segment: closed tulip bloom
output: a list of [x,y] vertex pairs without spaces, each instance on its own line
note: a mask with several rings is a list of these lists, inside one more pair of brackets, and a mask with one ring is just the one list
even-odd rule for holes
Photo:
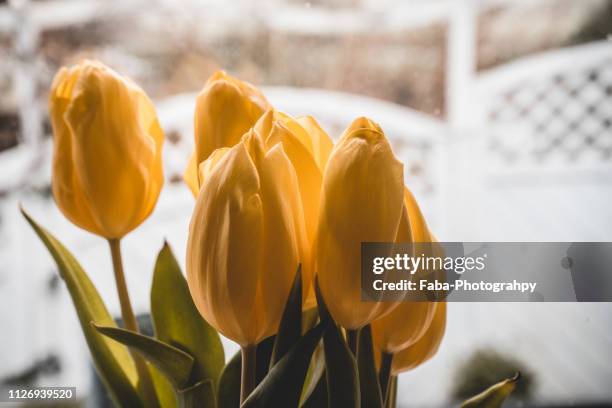
[[396,238],[403,211],[403,165],[396,159],[386,138],[378,126],[366,119],[360,117],[348,128],[332,151],[324,173],[321,197],[321,206],[316,241],[316,270],[321,291],[332,317],[343,327],[350,330],[357,330],[392,309],[396,304],[389,302],[361,302],[360,273],[360,247],[362,242],[393,242]]
[[294,170],[280,143],[266,151],[255,131],[250,131],[241,142],[219,154],[218,162],[203,174],[205,180],[197,199],[190,226],[187,253],[187,278],[191,294],[199,311],[205,319],[221,333],[244,347],[253,345],[276,332],[299,262],[309,256],[297,180]]
[[[271,149],[280,144],[283,148],[295,171],[303,210],[301,214],[295,216],[302,218],[306,228],[307,244],[309,248],[305,253],[309,253],[313,241],[317,222],[322,172],[334,144],[329,137],[312,117],[301,117],[296,119],[286,114],[271,109],[264,114],[254,126],[253,136],[257,137],[264,150]],[[198,182],[203,186],[208,176],[223,156],[228,152],[230,148],[221,148],[214,151],[209,158],[200,164],[198,170]],[[311,288],[312,272],[312,259],[301,259],[302,267],[302,273],[305,283],[305,288]],[[314,291],[310,290],[304,296],[306,308],[313,307],[316,303]]]
[[251,129],[260,117],[270,106],[264,95],[252,85],[229,75],[222,71],[217,71],[209,79],[197,98],[194,119],[194,137],[195,147],[184,174],[184,178],[195,197],[201,184],[198,180],[198,173],[199,165],[207,159],[215,149],[233,146],[239,142],[242,136]]
[[[372,322],[372,334],[374,343],[378,349],[386,353],[394,353],[413,344],[422,337],[432,321],[436,308],[437,302],[432,302],[403,301],[394,310],[382,317]],[[397,242],[430,243],[432,239],[426,222],[414,197],[408,188],[404,188],[404,209],[407,215],[401,219],[408,219],[408,226],[401,222]],[[422,275],[422,271],[419,271],[414,275],[417,279]],[[409,236],[408,241],[400,238]]]
[[255,129],[262,139],[267,149],[277,144],[281,143],[296,172],[304,213],[307,234],[310,242],[314,241],[319,211],[320,195],[323,172],[334,144],[313,117],[302,117],[296,119],[284,113],[274,110],[268,110],[255,125]]
[[430,325],[422,337],[417,342],[403,350],[398,351],[394,356],[392,366],[392,374],[397,375],[401,373],[415,368],[432,358],[437,352],[444,336],[446,325],[447,306],[446,302],[438,302],[434,316]]
[[98,62],[85,61],[75,66],[61,69],[54,79],[49,100],[49,109],[54,137],[54,152],[52,170],[52,191],[58,206],[68,219],[80,227],[105,238],[118,239],[137,227],[147,218],[154,208],[163,184],[162,157],[163,132],[159,124],[154,107],[144,91],[131,81]]

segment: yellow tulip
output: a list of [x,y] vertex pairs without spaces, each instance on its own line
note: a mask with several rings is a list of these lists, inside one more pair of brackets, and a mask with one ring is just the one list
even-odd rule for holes
[[58,206],[68,219],[80,227],[105,238],[114,239],[120,238],[141,224],[153,210],[163,184],[162,157],[163,132],[159,124],[154,107],[144,91],[131,81],[98,62],[85,61],[75,66],[61,69],[54,79],[49,100],[49,110],[54,136],[54,149],[52,183],[53,194]]
[[[303,213],[296,215],[302,219],[306,226],[307,244],[310,249],[314,238],[318,214],[320,189],[322,173],[334,143],[312,117],[301,117],[296,119],[279,111],[269,110],[255,123],[253,135],[259,139],[265,151],[271,149],[277,145],[281,144],[296,173]],[[200,186],[204,184],[207,178],[214,168],[227,153],[230,148],[221,148],[216,150],[203,162],[198,166],[198,179]],[[301,259],[303,276],[306,283],[305,287],[311,288],[312,267],[312,259]],[[316,302],[313,290],[304,295],[306,308],[315,306]]]
[[224,335],[245,347],[255,344],[276,332],[294,278],[298,263],[310,257],[303,219],[297,179],[292,165],[280,144],[266,151],[260,138],[252,129],[240,143],[220,153],[216,163],[205,175],[205,179],[197,199],[190,226],[187,253],[187,278],[191,294],[199,311],[208,322]]
[[422,337],[415,343],[405,349],[401,350],[394,354],[392,365],[392,374],[397,375],[401,373],[415,368],[429,360],[437,353],[445,332],[446,326],[446,322],[447,306],[446,302],[438,302],[434,316],[429,327]]
[[194,118],[195,148],[184,174],[184,180],[196,197],[202,182],[198,182],[198,173],[199,165],[209,157],[212,152],[219,148],[230,147],[238,143],[243,135],[253,126],[259,118],[270,106],[264,95],[252,85],[231,76],[222,71],[217,71],[209,79],[197,98]]
[[316,241],[316,270],[322,295],[333,318],[346,329],[357,330],[392,309],[396,304],[389,302],[361,302],[360,267],[360,246],[362,242],[393,242],[396,238],[403,211],[403,166],[395,157],[387,140],[378,125],[364,118],[359,118],[348,128],[332,151],[324,173],[319,220]]
[[258,135],[260,135],[267,149],[281,143],[283,148],[296,171],[303,208],[307,234],[311,244],[314,239],[318,217],[321,186],[323,174],[329,155],[333,147],[333,143],[313,117],[303,117],[295,119],[287,114],[274,110],[269,110],[259,119],[255,126]]
[[[372,322],[372,334],[374,343],[376,347],[386,353],[394,353],[413,344],[422,337],[432,321],[436,308],[437,302],[427,302],[403,301],[394,310],[382,317]],[[401,224],[399,236],[410,236],[408,240],[397,239],[396,242],[430,243],[432,239],[426,222],[414,197],[408,188],[404,188],[404,206],[407,217],[402,217],[408,219],[408,225]],[[417,279],[423,274],[419,270],[416,275]]]

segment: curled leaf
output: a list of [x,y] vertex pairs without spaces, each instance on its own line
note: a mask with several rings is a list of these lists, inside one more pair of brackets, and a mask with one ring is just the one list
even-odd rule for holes
[[140,354],[166,375],[176,388],[180,389],[188,385],[194,362],[193,357],[179,349],[142,334],[115,327],[106,327],[97,325],[92,323],[98,332],[114,340],[131,348]]
[[197,383],[189,387],[178,392],[178,408],[216,408],[216,403],[215,399],[214,386],[212,380],[208,379]]

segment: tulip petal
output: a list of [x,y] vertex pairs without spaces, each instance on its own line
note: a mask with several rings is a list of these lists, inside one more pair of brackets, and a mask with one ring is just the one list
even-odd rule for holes
[[197,200],[190,227],[187,256],[187,274],[190,291],[197,307],[206,320],[223,334],[244,346],[257,343],[260,323],[255,308],[259,277],[262,273],[263,259],[264,212],[259,191],[260,184],[257,172],[244,144],[240,143],[231,149],[224,160],[212,171]]
[[395,375],[412,369],[422,364],[434,356],[437,352],[443,338],[446,326],[447,306],[446,302],[438,302],[436,308],[435,314],[430,325],[424,335],[415,343],[407,348],[400,351],[395,354],[393,359],[392,372]]
[[388,353],[394,353],[412,345],[422,337],[430,326],[435,314],[437,302],[413,302],[407,301],[399,304],[394,310],[382,317],[372,322],[372,332],[374,341],[377,347],[381,350]]
[[432,241],[427,224],[415,198],[410,190],[406,187],[404,190],[404,202],[408,212],[408,217],[410,221],[411,232],[412,238],[412,242],[421,243],[427,243]]
[[[281,143],[286,154],[295,169],[299,186],[299,191],[301,198],[303,208],[304,220],[309,241],[313,243],[319,211],[319,201],[322,179],[322,174],[308,149],[304,145],[298,137],[287,127],[283,123],[276,122],[273,126],[270,134],[266,142],[267,146],[273,146],[276,144]],[[304,264],[305,268],[309,266]]]
[[183,179],[194,196],[197,197],[199,190],[200,185],[199,182],[198,169],[198,165],[196,155],[193,151],[188,160],[188,163],[183,174]]
[[323,173],[329,157],[333,148],[333,143],[331,139],[315,119],[311,116],[304,116],[296,119],[298,122],[306,131],[310,135],[312,142],[312,154],[321,172]]
[[198,162],[204,161],[215,150],[222,147],[230,147],[239,142],[242,135],[250,129],[269,106],[264,96],[253,86],[219,71],[211,77],[202,91],[198,96],[196,101],[195,122],[195,151]]
[[229,148],[221,148],[216,150],[203,162],[198,166],[197,180],[198,186],[198,192],[201,185],[202,186],[210,175],[214,168],[229,151]]
[[[320,190],[322,179],[322,172],[330,152],[332,144],[329,138],[311,117],[301,118],[301,122],[284,113],[270,109],[259,119],[254,128],[259,140],[264,141],[267,149],[272,149],[276,144],[281,144],[296,171],[303,211],[297,215],[305,223],[309,246],[313,244],[316,233],[316,227],[318,218]],[[305,272],[305,290],[311,287],[310,277],[313,269],[312,260],[301,257]],[[314,293],[310,288],[309,294],[305,294],[305,307],[312,307],[316,304]],[[306,127],[313,130],[310,133]]]
[[[422,337],[430,325],[435,313],[437,302],[414,302],[406,301],[399,304],[394,310],[382,317],[372,322],[372,331],[375,344],[381,350],[388,353],[394,353],[413,344]],[[405,186],[404,191],[404,207],[396,242],[411,242],[428,244],[432,240],[426,222],[412,193]]]
[[340,138],[341,140],[347,137],[352,133],[359,130],[371,130],[376,132],[383,133],[382,128],[377,123],[366,117],[360,117],[355,119],[343,133]]
[[49,111],[54,137],[53,168],[52,187],[54,197],[61,211],[70,221],[92,232],[97,230],[96,223],[87,207],[83,204],[85,200],[82,191],[78,186],[72,156],[72,136],[64,115],[71,101],[74,87],[80,75],[80,66],[70,68],[62,68],[54,78],[49,100]]
[[345,135],[332,152],[324,175],[317,243],[317,268],[322,292],[334,319],[347,329],[358,329],[396,306],[391,303],[362,302],[360,294],[360,247],[362,242],[393,242],[396,238],[403,206],[403,165],[396,160],[384,135],[376,130],[359,129]]
[[313,142],[312,137],[301,125],[298,121],[286,113],[274,110],[276,122],[281,124],[285,126],[300,142],[306,149],[312,157],[314,157]]
[[[262,334],[262,338],[269,336],[277,330],[281,315],[291,288],[296,268],[303,259],[308,260],[310,251],[303,221],[301,217],[302,211],[296,175],[294,170],[281,145],[277,145],[267,152],[261,163],[259,170],[261,178],[261,196],[264,208],[264,268],[265,278],[261,279],[262,306],[261,310],[265,311],[261,317],[267,321],[266,331]],[[310,282],[310,268],[304,267],[305,282]],[[305,284],[305,293],[309,288]]]

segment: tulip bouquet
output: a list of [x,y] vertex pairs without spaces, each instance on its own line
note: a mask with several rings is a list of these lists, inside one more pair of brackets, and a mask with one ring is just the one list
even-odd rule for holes
[[[167,243],[158,254],[151,290],[151,315],[155,336],[141,334],[130,301],[122,262],[121,239],[141,224],[152,212],[163,184],[162,158],[163,133],[152,102],[136,84],[100,63],[89,61],[59,71],[51,88],[49,109],[54,135],[52,190],[57,205],[70,222],[108,241],[124,327],[118,327],[90,279],[70,251],[23,210],[24,215],[52,255],[69,290],[98,374],[116,405],[128,407],[373,407],[395,407],[398,375],[426,362],[436,354],[446,327],[446,302],[361,302],[359,278],[361,242],[436,242],[413,196],[404,183],[402,164],[396,159],[382,129],[370,119],[356,118],[335,144],[312,116],[295,118],[274,109],[258,89],[222,72],[213,74],[196,100],[195,147],[183,177],[196,198],[186,245],[186,279]],[[514,380],[507,380],[469,402],[465,406],[498,406],[514,385]],[[237,343],[242,349],[226,363],[219,333]]]

